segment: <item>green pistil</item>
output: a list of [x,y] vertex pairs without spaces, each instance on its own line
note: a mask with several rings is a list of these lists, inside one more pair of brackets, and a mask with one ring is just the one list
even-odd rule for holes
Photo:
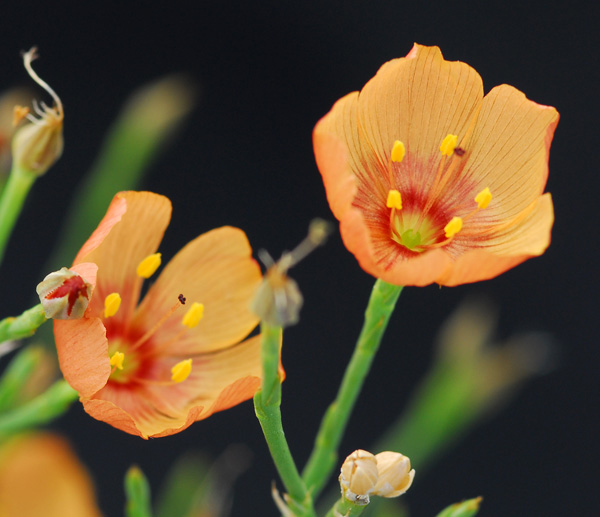
[[421,251],[417,249],[421,244],[421,235],[418,231],[414,233],[413,229],[408,229],[401,234],[400,238],[401,244],[407,248],[412,251]]

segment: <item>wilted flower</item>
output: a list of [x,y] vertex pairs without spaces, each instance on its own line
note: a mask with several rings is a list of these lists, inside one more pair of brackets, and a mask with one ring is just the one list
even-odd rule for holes
[[331,231],[331,224],[321,219],[316,219],[311,222],[308,235],[293,251],[284,253],[278,261],[274,262],[270,255],[264,250],[259,251],[259,256],[267,268],[265,276],[252,300],[251,310],[269,325],[285,327],[298,323],[300,310],[303,304],[303,298],[296,282],[287,275],[288,270],[317,247],[324,244]]
[[51,87],[37,75],[30,65],[37,57],[37,49],[34,47],[23,55],[25,68],[33,80],[50,94],[56,106],[50,107],[43,102],[39,104],[34,100],[33,108],[39,119],[31,114],[29,108],[15,106],[15,124],[18,124],[21,120],[25,119],[29,122],[16,131],[12,142],[13,164],[20,169],[39,175],[44,174],[58,159],[61,155],[63,150],[63,124],[64,114],[61,100]]
[[454,285],[492,278],[531,257],[542,254],[549,244],[553,217],[551,194],[543,194],[547,178],[549,148],[559,116],[554,108],[534,103],[513,87],[504,84],[493,89],[484,97],[481,77],[465,63],[444,61],[439,48],[416,45],[407,56],[387,62],[361,91],[344,96],[315,127],[313,138],[317,164],[322,175],[330,207],[339,221],[343,241],[368,273],[395,285]]
[[[63,267],[59,271],[51,273],[45,277],[43,281],[38,284],[36,291],[40,299],[46,318],[65,319],[74,319],[81,318],[87,308],[92,292],[92,284],[85,280],[82,276],[75,272]],[[95,279],[95,267],[91,266]]]
[[260,269],[251,256],[251,249],[244,233],[237,228],[225,227],[208,232],[189,243],[168,264],[138,306],[143,279],[150,277],[160,265],[160,255],[156,252],[172,213],[168,198],[148,192],[125,192],[116,195],[101,223],[79,252],[71,269],[97,264],[98,272],[88,309],[81,320],[54,320],[55,337],[61,370],[72,387],[78,391],[85,410],[92,416],[126,432],[146,438],[173,434],[218,411],[224,410],[252,397],[261,383],[260,335],[242,341],[259,321],[248,309],[250,300],[261,279]]

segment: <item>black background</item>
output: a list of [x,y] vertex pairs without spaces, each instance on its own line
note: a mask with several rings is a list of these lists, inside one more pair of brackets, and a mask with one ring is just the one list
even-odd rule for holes
[[[370,445],[401,409],[430,362],[434,332],[455,306],[469,294],[485,294],[501,306],[501,335],[540,328],[555,335],[561,349],[559,366],[553,373],[530,382],[505,412],[484,422],[430,472],[419,478],[405,498],[416,517],[433,515],[447,504],[465,497],[486,496],[481,516],[598,515],[598,311],[596,299],[598,251],[598,61],[597,21],[581,4],[462,2],[324,2],[197,2],[186,7],[178,2],[80,2],[67,9],[49,3],[4,2],[0,10],[0,88],[28,83],[18,53],[36,43],[41,55],[35,70],[55,88],[65,103],[65,152],[59,163],[35,185],[0,272],[2,316],[28,308],[35,285],[47,272],[40,270],[52,248],[69,196],[95,157],[104,134],[130,90],[168,72],[186,72],[201,86],[200,102],[181,135],[151,168],[142,187],[171,197],[175,212],[161,250],[166,258],[199,233],[228,223],[245,229],[255,250],[264,247],[275,255],[294,246],[303,237],[309,220],[316,216],[332,219],[312,153],[311,129],[339,97],[364,85],[385,61],[407,54],[414,42],[440,46],[446,59],[466,61],[482,75],[486,91],[500,83],[512,84],[538,103],[556,106],[561,115],[551,154],[548,189],[553,195],[557,218],[548,252],[489,282],[452,288],[405,289],[342,446],[342,454]],[[300,464],[306,460],[319,419],[334,394],[360,325],[373,280],[358,267],[337,236],[292,272],[307,299],[300,325],[287,331],[282,358],[287,371],[283,411],[286,434]],[[252,467],[238,482],[233,515],[276,515],[268,494],[275,474],[250,402],[198,423],[177,436],[147,441],[132,437],[88,417],[77,403],[54,427],[66,433],[95,478],[102,510],[109,516],[122,514],[122,474],[134,462],[143,467],[156,491],[167,468],[182,452],[195,448],[217,455],[230,443],[245,443],[255,453]]]

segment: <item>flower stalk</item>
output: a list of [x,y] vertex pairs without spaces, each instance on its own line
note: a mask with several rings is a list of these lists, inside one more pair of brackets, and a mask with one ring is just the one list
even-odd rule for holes
[[352,411],[379,346],[391,315],[403,287],[391,285],[378,278],[373,288],[365,314],[365,320],[354,351],[345,373],[336,398],[326,411],[316,438],[314,447],[303,473],[302,478],[313,497],[320,493],[337,464],[337,451]]
[[281,380],[279,376],[280,337],[282,331],[281,327],[274,327],[261,322],[263,378],[261,389],[257,391],[254,397],[255,412],[262,429],[275,465],[287,492],[290,509],[294,515],[309,517],[316,515],[313,507],[311,495],[307,490],[296,466],[283,431],[280,406],[281,402]]
[[11,340],[14,340],[32,336],[41,325],[47,321],[42,305],[39,304],[27,310],[17,317],[7,317],[0,321],[0,343]]

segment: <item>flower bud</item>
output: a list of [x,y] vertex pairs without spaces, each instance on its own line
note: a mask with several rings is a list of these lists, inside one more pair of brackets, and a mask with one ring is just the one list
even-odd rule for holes
[[88,282],[80,275],[64,267],[59,271],[51,273],[37,286],[36,290],[39,296],[46,318],[65,319],[77,319],[82,317],[88,305],[92,291],[92,285]]
[[347,457],[342,466],[339,480],[342,491],[343,497],[356,504],[365,505],[369,504],[369,495],[373,490],[377,482],[378,476],[378,469],[376,457],[372,453],[360,449],[355,451]]
[[37,57],[35,47],[23,55],[25,67],[31,78],[49,93],[55,102],[55,106],[49,107],[43,102],[39,105],[34,101],[33,109],[39,118],[32,115],[27,108],[16,106],[16,123],[25,118],[27,123],[15,132],[12,142],[13,163],[16,168],[39,175],[44,174],[58,159],[61,155],[63,150],[63,124],[64,114],[61,101],[52,88],[35,73],[31,66],[31,62]]
[[411,486],[414,478],[415,472],[411,467],[409,458],[399,453],[389,451],[385,451],[375,455],[378,471],[378,478],[372,494],[387,498],[391,498],[399,496],[405,493]]

